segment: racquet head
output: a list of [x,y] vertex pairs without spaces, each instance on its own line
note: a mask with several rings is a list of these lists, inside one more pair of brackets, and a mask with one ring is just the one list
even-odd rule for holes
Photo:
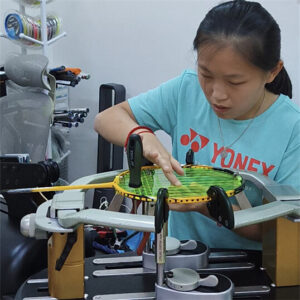
[[207,192],[211,186],[218,186],[222,188],[229,197],[234,195],[242,191],[244,187],[244,182],[241,176],[237,175],[231,170],[214,168],[209,166],[193,165],[187,165],[183,167],[184,175],[182,176],[177,175],[182,185],[180,186],[172,186],[164,174],[161,168],[156,166],[150,166],[142,167],[141,172],[141,179],[142,185],[138,188],[129,187],[130,173],[129,171],[125,171],[119,174],[114,180],[114,187],[116,192],[124,196],[135,200],[148,201],[156,201],[157,192],[161,188],[168,188],[168,203],[184,203],[207,202],[212,199],[207,195]]

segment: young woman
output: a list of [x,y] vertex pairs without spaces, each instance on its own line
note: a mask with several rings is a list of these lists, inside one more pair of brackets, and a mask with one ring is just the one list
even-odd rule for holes
[[[160,166],[171,183],[180,186],[180,177],[183,173],[180,163],[185,163],[185,154],[191,147],[194,151],[196,163],[220,167],[254,171],[265,175],[280,183],[291,185],[300,191],[300,110],[292,101],[292,86],[280,56],[280,28],[274,19],[259,3],[247,1],[230,1],[219,5],[210,10],[199,26],[194,42],[194,48],[197,53],[198,72],[187,70],[177,77],[148,92],[130,99],[99,114],[95,121],[95,130],[110,142],[123,146],[130,131],[141,135],[143,145],[144,155],[147,159]],[[188,204],[186,205],[172,205],[169,221],[169,234],[180,239],[195,239],[203,242],[211,247],[226,248],[260,249],[260,225],[254,225],[231,231],[225,228],[216,226],[216,222],[211,219],[205,204]],[[168,153],[155,135],[139,126],[146,126],[154,131],[162,129],[172,137],[172,155]],[[262,194],[248,181],[245,192],[253,207],[262,204]],[[232,198],[234,209],[240,209],[234,203]]]

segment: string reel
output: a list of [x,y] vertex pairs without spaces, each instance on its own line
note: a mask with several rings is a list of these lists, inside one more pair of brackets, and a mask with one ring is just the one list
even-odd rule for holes
[[[38,46],[38,44],[27,40],[20,37],[20,34],[23,34],[31,38],[41,41],[41,21],[38,17],[34,18],[24,14],[22,14],[16,11],[12,11],[7,14],[5,18],[5,22],[4,25],[7,36],[12,40],[16,41],[21,42],[26,45],[31,45]],[[62,19],[52,14],[47,16],[47,40],[50,40],[55,37],[61,33],[62,25]]]

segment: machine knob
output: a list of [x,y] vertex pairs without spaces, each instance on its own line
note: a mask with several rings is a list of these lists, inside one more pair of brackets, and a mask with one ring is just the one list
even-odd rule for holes
[[35,213],[31,213],[31,214],[26,215],[21,219],[20,226],[20,231],[23,236],[28,237],[35,237],[35,219],[36,215]]

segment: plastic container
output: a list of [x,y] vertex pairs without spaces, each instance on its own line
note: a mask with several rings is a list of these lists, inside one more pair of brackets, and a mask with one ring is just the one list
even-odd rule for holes
[[[5,22],[4,26],[8,37],[12,40],[22,43],[26,45],[40,45],[32,41],[27,40],[19,35],[23,34],[28,37],[36,40],[41,41],[41,22],[39,18],[33,18],[29,16],[20,13],[16,11],[14,11],[7,14],[5,18]],[[47,16],[47,40],[50,40],[60,34],[62,26],[62,22],[61,19],[53,14]]]

